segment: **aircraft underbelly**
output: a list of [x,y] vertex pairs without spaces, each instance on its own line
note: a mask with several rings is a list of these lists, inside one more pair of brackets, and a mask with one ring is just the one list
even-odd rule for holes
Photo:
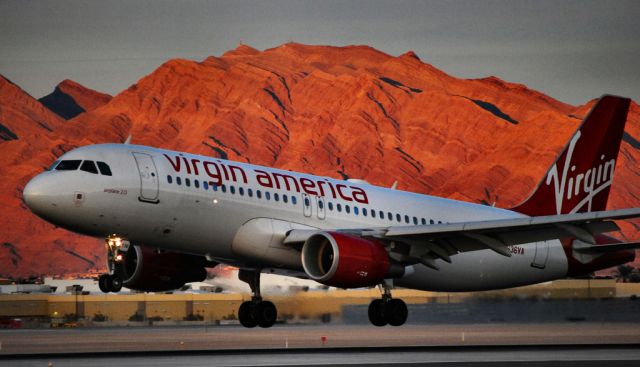
[[405,276],[393,282],[397,286],[432,291],[454,292],[473,291],[507,288],[553,280],[565,277],[567,273],[567,259],[559,241],[555,240],[545,243],[533,243],[512,247],[513,256],[509,257],[498,254],[491,250],[483,250],[460,253],[452,257],[452,263],[448,263],[441,260],[436,261],[440,270],[435,270],[419,264],[407,267]]

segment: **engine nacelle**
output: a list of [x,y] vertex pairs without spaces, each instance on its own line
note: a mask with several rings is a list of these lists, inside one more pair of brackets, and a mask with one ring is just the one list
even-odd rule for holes
[[306,240],[302,249],[302,262],[304,270],[310,278],[323,284],[343,288],[356,288],[377,285],[385,279],[401,276],[404,272],[404,268],[391,263],[387,252],[381,243],[335,232],[318,232]]
[[159,252],[152,248],[134,245],[124,255],[123,261],[116,266],[116,272],[123,280],[123,286],[131,289],[143,291],[167,291],[177,289],[189,282],[203,281],[206,277],[205,267],[212,267],[217,264],[208,262],[204,257],[172,252]]

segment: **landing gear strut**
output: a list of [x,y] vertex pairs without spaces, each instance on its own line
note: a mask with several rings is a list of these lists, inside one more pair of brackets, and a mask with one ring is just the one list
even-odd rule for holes
[[122,289],[123,283],[121,275],[120,277],[122,264],[124,258],[124,254],[128,251],[130,245],[129,241],[127,241],[115,236],[110,236],[105,239],[105,244],[107,252],[107,267],[108,273],[100,276],[98,280],[98,284],[101,291],[105,293],[114,292],[118,292]]
[[376,326],[384,326],[388,324],[394,326],[398,326],[402,325],[406,322],[408,315],[408,310],[405,302],[400,299],[393,299],[391,296],[390,287],[386,282],[380,285],[383,292],[381,299],[374,300],[369,304],[368,313],[369,319],[372,324]]
[[251,328],[258,326],[265,328],[271,327],[275,324],[277,317],[277,310],[274,304],[268,301],[263,301],[260,292],[260,270],[253,271],[247,270],[239,270],[238,277],[241,281],[248,283],[252,292],[252,300],[243,302],[239,308],[238,314],[238,318],[240,322],[244,327]]

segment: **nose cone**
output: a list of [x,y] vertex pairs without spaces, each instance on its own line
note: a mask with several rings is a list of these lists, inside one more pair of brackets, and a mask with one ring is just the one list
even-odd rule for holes
[[30,180],[24,188],[23,193],[23,198],[27,206],[35,213],[41,216],[44,214],[46,209],[48,200],[47,196],[47,186],[46,179],[42,174],[37,176]]

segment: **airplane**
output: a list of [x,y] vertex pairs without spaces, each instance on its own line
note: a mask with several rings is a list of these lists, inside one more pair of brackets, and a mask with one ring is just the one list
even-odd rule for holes
[[273,273],[311,279],[328,286],[343,288],[380,287],[381,298],[373,300],[367,309],[370,322],[377,326],[405,324],[408,316],[406,302],[391,296],[393,287],[450,292],[502,289],[581,275],[633,261],[640,242],[624,243],[605,234],[620,229],[614,221],[640,217],[640,208],[605,210],[630,103],[630,99],[607,95],[601,97],[528,199],[514,208],[506,209],[414,193],[372,185],[360,180],[340,180],[181,152],[129,144],[101,144],[79,147],[63,154],[50,168],[31,179],[23,190],[24,201],[35,214],[57,226],[78,233],[105,239],[108,272],[98,278],[102,292],[118,292],[123,287],[143,291],[165,291],[179,288],[188,282],[204,280],[207,268],[222,264],[239,267],[238,278],[250,286],[253,297],[239,306],[238,319],[244,327],[271,327],[277,320],[277,310],[273,303],[262,299],[260,288],[260,273]]

